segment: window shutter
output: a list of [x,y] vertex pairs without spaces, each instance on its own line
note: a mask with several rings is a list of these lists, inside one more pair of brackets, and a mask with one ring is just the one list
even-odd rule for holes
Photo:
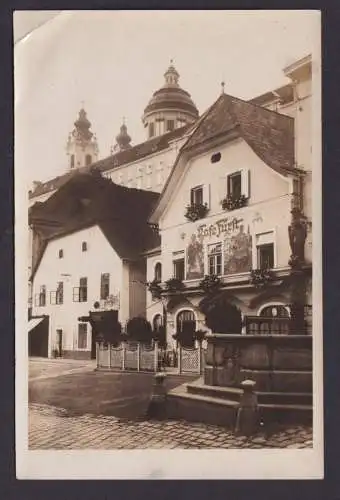
[[248,169],[242,169],[241,172],[241,182],[242,194],[247,198],[249,198],[250,194],[250,173]]
[[209,209],[210,207],[210,184],[203,186],[203,201],[204,205],[206,203]]
[[219,201],[222,201],[227,196],[228,192],[228,176],[226,175],[219,177],[218,189]]

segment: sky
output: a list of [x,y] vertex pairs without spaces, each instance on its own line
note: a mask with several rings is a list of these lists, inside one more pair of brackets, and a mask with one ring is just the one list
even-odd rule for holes
[[80,109],[84,105],[98,139],[100,159],[107,157],[124,117],[134,145],[147,139],[141,120],[143,111],[155,90],[163,85],[163,76],[172,58],[180,76],[180,85],[190,93],[201,114],[218,98],[221,90],[221,81],[225,81],[225,92],[245,99],[249,99],[288,82],[282,71],[285,66],[312,52],[319,37],[319,17],[316,12],[308,11],[88,11],[16,12],[14,17],[15,121],[15,168],[25,179],[30,189],[33,180],[44,181],[67,171],[66,140]]

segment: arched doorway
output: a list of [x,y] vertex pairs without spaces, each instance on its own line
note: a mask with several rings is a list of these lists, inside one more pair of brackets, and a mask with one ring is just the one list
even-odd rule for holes
[[178,336],[178,340],[183,347],[194,347],[194,336],[196,329],[196,320],[195,316],[194,311],[187,309],[181,311],[177,314],[176,321],[176,332]]
[[273,304],[267,305],[261,308],[259,312],[259,316],[263,318],[268,318],[268,322],[264,321],[260,323],[260,334],[289,334],[289,315],[288,308],[281,304]]
[[207,319],[205,321],[207,326],[211,329],[212,333],[237,334],[241,334],[242,328],[242,317],[240,309],[238,309],[236,305],[232,304],[225,295],[220,295],[208,301],[203,302],[201,305],[201,309]]

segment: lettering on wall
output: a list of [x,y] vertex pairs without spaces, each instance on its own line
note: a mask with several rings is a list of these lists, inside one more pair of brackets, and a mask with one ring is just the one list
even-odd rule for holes
[[198,226],[197,231],[198,238],[209,238],[214,237],[218,238],[221,234],[226,233],[233,233],[238,230],[240,225],[243,221],[243,219],[237,219],[236,217],[230,218],[227,217],[217,221],[214,223],[209,225],[205,224]]

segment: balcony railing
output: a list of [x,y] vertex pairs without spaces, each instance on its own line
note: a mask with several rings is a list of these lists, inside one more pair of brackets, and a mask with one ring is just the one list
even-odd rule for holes
[[291,318],[278,318],[255,316],[246,316],[245,321],[246,333],[252,335],[266,335],[270,334],[285,335],[291,333]]

